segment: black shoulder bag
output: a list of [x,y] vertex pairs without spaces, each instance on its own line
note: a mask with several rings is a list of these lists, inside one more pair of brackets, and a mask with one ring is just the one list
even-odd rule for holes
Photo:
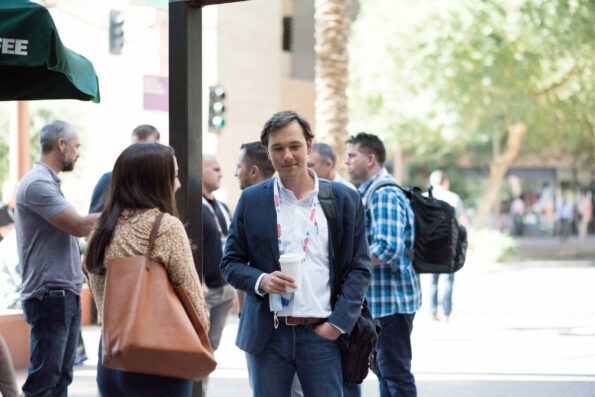
[[[344,343],[340,344],[342,365],[343,383],[352,384],[361,384],[368,374],[369,369],[376,370],[376,345],[380,328],[379,322],[373,319],[367,305],[366,299],[364,297],[360,315],[351,332],[341,337],[345,339]],[[340,249],[337,211],[334,204],[331,183],[319,179],[319,191],[318,198],[329,225],[331,237],[331,242],[334,255],[333,265],[334,273],[334,293],[333,306],[340,295],[344,277],[341,271],[342,254]]]

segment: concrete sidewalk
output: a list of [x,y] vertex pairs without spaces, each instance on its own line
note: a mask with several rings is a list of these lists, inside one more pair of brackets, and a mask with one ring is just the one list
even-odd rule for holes
[[[416,316],[412,339],[414,356],[413,371],[416,377],[420,397],[458,397],[493,396],[520,397],[535,396],[544,397],[565,396],[580,397],[595,396],[595,299],[592,289],[595,284],[595,260],[566,260],[562,261],[536,261],[499,264],[468,263],[455,277],[452,323],[433,322],[425,304]],[[244,355],[234,344],[237,328],[237,318],[230,316],[217,354],[218,368],[210,377],[208,397],[251,396]],[[83,366],[76,367],[74,381],[69,391],[70,396],[93,397],[97,395],[95,383],[96,346],[98,346],[99,327],[84,327],[84,338],[90,358]],[[376,376],[370,375],[363,383],[363,396],[375,397],[379,396]],[[429,277],[423,274],[422,281],[426,298]],[[24,371],[19,371],[19,381],[23,381],[26,375]]]
[[579,244],[578,236],[571,236],[565,239],[555,236],[529,236],[517,237],[516,241],[518,245],[516,256],[519,260],[536,259],[595,259],[595,235],[589,235],[583,244]]

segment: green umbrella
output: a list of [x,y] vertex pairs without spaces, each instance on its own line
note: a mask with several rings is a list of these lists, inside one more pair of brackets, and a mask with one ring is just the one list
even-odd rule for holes
[[68,49],[62,44],[55,25],[47,9],[41,5],[27,0],[0,0],[0,100],[70,99],[89,100],[98,103],[100,100],[98,80],[91,62],[82,56]]

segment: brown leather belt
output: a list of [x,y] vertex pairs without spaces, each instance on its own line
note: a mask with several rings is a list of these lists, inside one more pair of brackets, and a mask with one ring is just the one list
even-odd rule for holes
[[306,326],[316,323],[322,323],[328,320],[325,318],[305,317],[279,316],[278,318],[279,322],[286,323],[284,324],[293,326],[298,325]]

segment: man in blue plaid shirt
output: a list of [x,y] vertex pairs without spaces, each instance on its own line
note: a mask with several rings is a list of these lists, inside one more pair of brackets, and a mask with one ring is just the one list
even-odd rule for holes
[[410,339],[415,313],[421,306],[421,290],[419,276],[414,269],[410,260],[405,253],[406,249],[413,250],[414,240],[414,215],[408,199],[400,189],[394,186],[383,186],[374,191],[375,186],[388,180],[395,180],[384,167],[386,151],[382,141],[374,134],[360,133],[347,140],[348,146],[346,164],[350,178],[355,182],[360,183],[359,191],[366,208],[366,230],[372,264],[372,278],[366,294],[373,317],[379,319],[382,327],[377,346],[378,372],[381,397],[416,396],[415,379],[410,370],[411,366],[412,352]]

